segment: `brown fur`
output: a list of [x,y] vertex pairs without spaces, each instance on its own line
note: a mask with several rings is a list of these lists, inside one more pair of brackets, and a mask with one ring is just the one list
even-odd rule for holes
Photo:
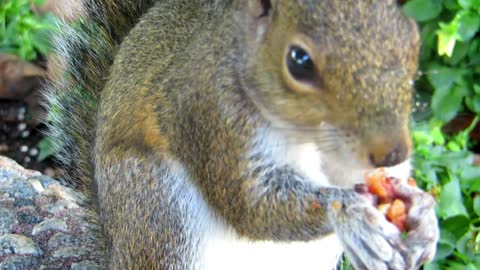
[[[79,142],[76,159],[81,161],[76,171],[88,187],[95,178],[96,198],[109,245],[110,269],[189,269],[197,259],[202,233],[189,228],[196,225],[196,209],[182,201],[192,184],[198,190],[210,209],[240,235],[255,240],[308,241],[334,231],[340,234],[357,267],[381,264],[413,267],[426,260],[405,256],[391,262],[379,262],[348,249],[349,241],[360,235],[374,235],[378,220],[365,218],[370,208],[354,212],[350,207],[366,205],[353,190],[319,187],[307,182],[304,175],[285,164],[279,164],[266,153],[260,152],[262,141],[255,141],[262,129],[276,130],[291,143],[307,142],[318,144],[320,151],[344,165],[343,170],[395,165],[407,158],[411,147],[408,129],[408,121],[411,102],[411,81],[416,70],[419,43],[416,26],[401,13],[392,0],[273,1],[267,16],[261,17],[264,1],[198,1],[173,0],[158,2],[136,22],[152,1],[99,1],[95,22],[103,31],[90,37],[89,42],[100,37],[98,54],[106,54],[106,59],[80,51],[78,63],[88,67],[82,71],[76,66],[71,85],[80,85],[97,103],[89,107],[90,112],[73,103],[78,127],[86,129],[86,134],[71,129],[67,139]],[[314,58],[317,80],[309,85],[295,82],[284,68],[285,50],[292,42],[304,46]],[[333,183],[344,185],[353,184],[331,165],[326,170]],[[337,134],[333,139],[321,127],[324,123]],[[341,203],[342,209],[331,209],[330,204]],[[331,142],[322,149],[322,142],[327,139]],[[433,239],[427,238],[424,245],[430,246]],[[78,147],[70,143],[67,151]],[[426,198],[425,208],[432,209]],[[85,32],[93,35],[95,27]]]

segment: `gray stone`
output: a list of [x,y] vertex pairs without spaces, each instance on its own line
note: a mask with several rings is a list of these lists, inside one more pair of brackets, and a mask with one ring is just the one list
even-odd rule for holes
[[6,234],[0,237],[0,255],[14,254],[19,255],[39,255],[43,254],[41,250],[32,239],[22,235],[12,234]]
[[12,177],[18,177],[18,174],[15,172],[10,171],[6,170],[0,170],[0,182],[4,182],[11,178]]
[[14,226],[18,224],[18,221],[15,217],[14,213],[11,211],[5,208],[0,208],[0,235],[9,233],[13,230]]
[[45,220],[42,222],[38,224],[33,228],[32,235],[36,236],[37,235],[43,232],[51,230],[67,232],[68,228],[66,222],[62,220],[56,218],[52,218],[52,219]]
[[7,258],[0,263],[0,270],[5,270],[36,269],[38,268],[39,261],[37,258],[29,256],[13,256]]
[[31,199],[35,197],[38,193],[37,192],[33,187],[26,179],[18,178],[12,178],[7,180],[1,185],[0,186],[0,191],[2,191],[8,193],[14,197],[18,199]]
[[77,259],[87,255],[88,253],[88,251],[86,249],[78,247],[64,247],[66,248],[62,248],[55,251],[53,255],[54,258],[77,258]]
[[97,270],[102,269],[97,263],[90,261],[79,261],[81,262],[73,263],[72,264],[70,269],[73,270]]
[[56,202],[51,204],[47,204],[43,206],[42,205],[42,210],[43,210],[55,215],[56,214],[62,213],[68,210],[73,209],[79,208],[77,204],[73,202],[65,200],[61,199],[63,200],[59,200]]
[[14,203],[14,207],[19,207],[34,206],[34,201],[30,199],[16,199]]
[[17,213],[17,217],[18,221],[24,224],[37,224],[41,222],[43,218],[40,216],[29,211],[24,211]]
[[43,175],[38,175],[40,176],[35,176],[30,178],[30,179],[34,179],[40,181],[40,182],[44,188],[46,188],[50,185],[53,184],[57,184],[58,182],[47,176]]
[[57,249],[60,247],[71,247],[80,246],[81,242],[79,239],[67,234],[60,232],[61,233],[57,233],[49,239],[48,246],[52,249]]

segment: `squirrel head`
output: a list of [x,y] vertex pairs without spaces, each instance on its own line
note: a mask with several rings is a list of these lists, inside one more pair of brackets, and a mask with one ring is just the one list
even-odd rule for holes
[[395,0],[294,0],[290,1],[268,0],[237,1],[236,24],[246,37],[239,42],[244,54],[239,66],[242,81],[248,94],[274,126],[290,133],[289,137],[316,144],[323,153],[331,152],[334,157],[344,156],[344,160],[354,160],[355,166],[366,168],[396,165],[407,159],[411,150],[411,140],[409,134],[409,115],[411,110],[413,82],[416,73],[419,48],[419,36],[416,24],[403,14]]

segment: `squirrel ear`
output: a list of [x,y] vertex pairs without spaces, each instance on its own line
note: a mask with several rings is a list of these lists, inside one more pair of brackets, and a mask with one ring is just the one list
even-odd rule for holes
[[272,1],[270,0],[248,0],[248,8],[251,14],[256,17],[259,18],[264,17],[268,17],[270,14],[272,7]]
[[236,15],[234,16],[238,22],[238,24],[244,27],[247,32],[249,36],[249,40],[256,42],[260,41],[263,36],[268,28],[270,24],[272,17],[273,12],[272,11],[276,4],[276,0],[237,0],[233,2],[235,3]]

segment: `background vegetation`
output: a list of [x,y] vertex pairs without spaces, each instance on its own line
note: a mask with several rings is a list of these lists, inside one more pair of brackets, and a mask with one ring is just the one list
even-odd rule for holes
[[[405,12],[418,21],[421,29],[422,47],[419,77],[416,84],[417,92],[417,109],[415,113],[415,130],[413,134],[416,149],[414,162],[416,180],[438,199],[437,212],[441,228],[441,237],[435,261],[423,268],[428,269],[480,269],[480,168],[475,163],[475,155],[473,151],[477,142],[470,136],[479,121],[476,115],[480,113],[480,0],[408,0],[403,7]],[[455,134],[446,134],[445,123],[463,119],[467,124],[465,129]]]
[[[441,236],[437,255],[434,261],[423,268],[428,269],[479,270],[480,266],[480,169],[475,163],[476,140],[470,135],[475,132],[480,111],[480,0],[409,0],[403,5],[404,12],[419,22],[423,44],[420,65],[420,70],[416,86],[417,96],[413,136],[416,150],[414,162],[415,168],[415,177],[421,186],[436,197],[438,201],[437,212],[441,228]],[[8,0],[0,4],[0,52],[15,54],[27,60],[34,60],[48,52],[49,44],[47,36],[54,28],[52,15],[39,16],[30,11],[31,3],[41,4],[44,0]],[[465,129],[452,133],[445,129],[445,124],[457,119],[466,119]]]
[[41,16],[34,14],[31,8],[33,3],[39,5],[44,4],[45,0],[7,0],[0,3],[0,52],[13,54],[17,55],[26,60],[36,60],[39,55],[44,55],[48,52],[50,45],[48,36],[54,28],[54,15],[48,14]]

